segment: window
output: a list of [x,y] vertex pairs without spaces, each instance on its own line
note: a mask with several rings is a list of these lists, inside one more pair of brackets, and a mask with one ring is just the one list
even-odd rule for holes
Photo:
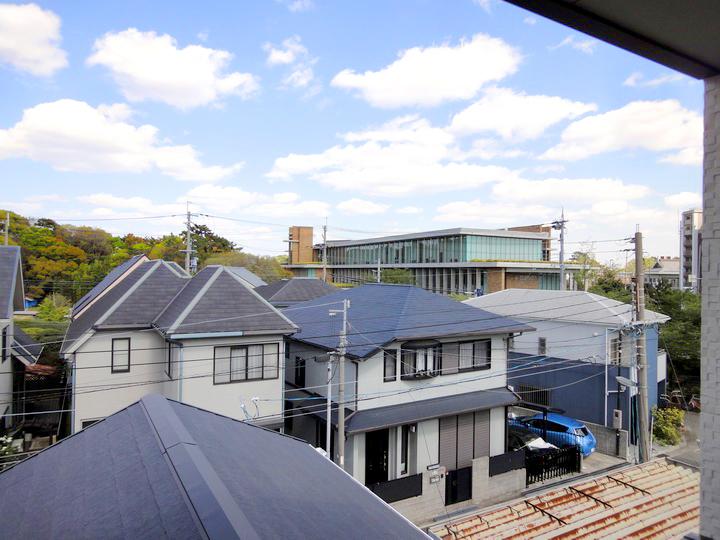
[[295,382],[296,386],[300,387],[304,387],[306,383],[306,360],[296,355],[295,362]]
[[441,369],[441,353],[442,349],[441,345],[433,345],[435,346],[412,349],[402,349],[401,378],[414,378],[419,375],[430,376],[437,375],[439,369]]
[[384,363],[383,380],[384,382],[395,381],[397,378],[397,350],[384,350]]
[[488,369],[491,367],[491,344],[490,340],[483,340],[471,342],[463,342],[459,344],[459,371],[467,370]]
[[91,420],[88,420],[82,421],[81,428],[84,429],[85,429],[100,421],[101,419],[95,419]]
[[411,350],[403,350],[401,354],[401,378],[414,375],[416,371],[416,365],[415,363],[416,359],[415,355],[415,351]]
[[405,476],[408,472],[408,465],[409,443],[410,425],[403,425],[401,428],[401,440],[400,463],[400,474]]
[[544,337],[539,337],[538,340],[538,355],[543,355],[543,356],[547,354],[547,345],[546,338]]
[[2,351],[2,362],[4,363],[7,359],[7,335],[8,327],[4,327],[2,331],[2,337],[1,341]]
[[112,339],[111,352],[111,372],[114,373],[130,372],[130,338],[117,338]]
[[610,364],[621,364],[622,358],[622,336],[618,337],[612,338],[610,344]]
[[551,406],[551,390],[545,389],[532,385],[521,383],[517,383],[517,393],[520,394],[524,401],[540,405],[547,406]]
[[278,377],[279,343],[270,343],[266,344],[256,344],[237,346],[214,347],[214,361],[213,384],[225,384],[233,382],[241,382],[250,380],[273,379]]

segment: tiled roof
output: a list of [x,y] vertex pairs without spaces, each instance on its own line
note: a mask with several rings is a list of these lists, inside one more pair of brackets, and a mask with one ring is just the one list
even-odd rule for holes
[[227,267],[229,270],[248,283],[253,288],[267,285],[267,283],[258,276],[246,268],[244,267]]
[[[466,300],[465,304],[505,316],[520,318],[524,320],[557,320],[615,326],[627,324],[632,321],[632,306],[603,296],[588,292],[530,289],[508,289],[479,297]],[[646,323],[663,323],[670,319],[666,315],[646,310]]]
[[286,307],[293,304],[325,296],[338,290],[335,286],[329,284],[322,280],[315,278],[293,278],[279,280],[268,285],[256,288],[256,292],[272,304],[281,307]]
[[141,259],[148,259],[145,255],[141,254],[132,257],[116,266],[98,283],[87,293],[72,306],[71,316],[75,316],[78,312],[99,296],[101,294],[118,279],[120,278]]
[[167,334],[194,334],[232,332],[257,332],[292,333],[296,328],[276,309],[259,296],[249,286],[226,267],[218,266],[208,266],[192,278],[155,321],[156,326]]
[[348,334],[348,353],[353,356],[363,358],[373,353],[384,345],[393,341],[468,335],[489,335],[533,330],[530,326],[505,317],[492,314],[417,287],[405,285],[368,284],[356,288],[339,290],[332,294],[313,300],[293,305],[283,311],[301,329],[292,338],[329,350],[338,348],[341,317],[330,317],[327,311],[331,308],[341,308],[343,299],[349,299],[351,304],[347,314],[350,327]]
[[299,440],[158,396],[153,394],[0,473],[0,492],[13,495],[0,498],[3,538],[86,538],[179,539],[340,538],[347,539],[384,538],[428,538],[399,514],[307,444]]
[[20,248],[17,246],[0,246],[0,319],[11,319],[14,311],[23,309],[24,303],[23,284],[21,280],[21,261]]
[[443,540],[528,539],[674,538],[699,528],[699,490],[700,476],[697,470],[661,458],[641,465],[632,466],[589,480],[584,480],[506,505],[431,528],[431,532]]

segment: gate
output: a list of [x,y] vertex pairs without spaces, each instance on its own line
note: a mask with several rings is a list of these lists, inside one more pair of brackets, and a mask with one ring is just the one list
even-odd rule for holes
[[528,486],[533,483],[543,481],[572,473],[576,473],[581,471],[581,454],[578,448],[573,446],[555,450],[555,451],[534,455],[527,453],[525,465],[526,469],[526,485]]
[[472,466],[446,472],[445,506],[471,499],[472,495]]

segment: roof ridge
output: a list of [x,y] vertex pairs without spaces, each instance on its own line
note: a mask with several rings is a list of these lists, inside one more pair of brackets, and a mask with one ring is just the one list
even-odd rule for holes
[[[222,272],[222,267],[218,267],[214,272],[192,298],[189,300],[176,320],[165,329],[166,333],[170,333],[176,329],[186,319],[190,312],[195,306]],[[199,272],[189,280],[186,286],[190,285],[192,283],[192,279],[201,274]],[[168,305],[168,306],[176,299],[174,298]],[[209,269],[213,267],[205,267]],[[181,291],[185,288],[184,286]]]
[[150,264],[151,268],[134,283],[109,309],[105,311],[102,316],[98,317],[93,326],[93,327],[101,324],[111,316],[117,309],[121,305],[150,277],[157,269],[161,265],[156,261],[146,261],[141,264]]
[[296,329],[300,328],[279,310],[279,309],[272,305],[268,300],[263,297],[253,288],[249,286],[237,275],[222,265],[222,270],[244,287],[248,292],[262,303],[269,307],[274,314],[279,316],[289,324]]

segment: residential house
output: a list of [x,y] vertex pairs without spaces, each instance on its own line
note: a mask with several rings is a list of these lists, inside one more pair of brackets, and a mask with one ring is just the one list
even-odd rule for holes
[[253,420],[262,425],[277,427],[282,426],[282,412],[284,336],[295,331],[294,325],[248,286],[235,272],[220,266],[209,266],[191,277],[174,262],[138,259],[125,265],[125,270],[89,294],[91,298],[75,311],[61,351],[72,367],[73,407],[73,432],[86,427],[150,393],[157,393],[236,418]]
[[252,288],[255,288],[267,285],[267,283],[254,273],[244,267],[228,267],[228,269],[246,282],[246,284]]
[[291,279],[282,279],[267,285],[257,287],[256,292],[274,306],[280,308],[288,307],[301,302],[321,297],[336,291],[336,287],[316,278],[293,278]]
[[653,266],[644,272],[644,283],[647,285],[657,286],[664,282],[674,289],[680,289],[680,259],[677,257],[662,256],[657,259]]
[[[330,282],[355,284],[377,281],[377,272],[386,269],[403,269],[411,276],[412,284],[434,292],[472,294],[493,292],[507,288],[560,289],[560,263],[551,260],[552,227],[536,225],[503,229],[456,228],[353,240],[330,240],[322,244],[313,245],[313,227],[290,227],[288,263],[285,267],[298,277],[317,277],[323,267]],[[565,263],[565,278],[566,289],[576,289],[576,274],[586,269],[582,264]]]
[[[635,377],[635,348],[638,326],[633,323],[632,306],[592,293],[580,291],[548,291],[511,289],[468,300],[464,304],[503,316],[509,317],[533,326],[537,332],[517,336],[513,339],[508,367],[509,384],[528,402],[562,409],[570,416],[612,428],[614,410],[622,410],[622,429],[630,429],[630,412],[634,407],[636,389],[629,389],[619,392],[615,376]],[[670,319],[664,315],[646,310],[645,328],[649,386],[648,390],[650,406],[657,404],[659,394],[664,392],[666,381],[666,354],[658,347],[658,326]]]
[[[296,305],[284,312],[300,328],[287,344],[286,377],[286,431],[325,449],[327,388],[330,380],[332,438],[330,453],[338,460],[338,406],[345,407],[345,470],[388,501],[417,524],[464,505],[485,503],[511,495],[525,486],[524,470],[512,471],[494,478],[493,459],[506,453],[506,407],[519,401],[506,385],[507,339],[532,328],[525,324],[486,312],[410,285],[367,284]],[[349,300],[346,362],[343,403],[339,403],[338,362],[327,365],[332,353],[338,349],[343,315],[330,316],[329,310],[342,308],[344,300]]]
[[0,491],[11,496],[1,497],[2,537],[18,539],[45,538],[219,539],[384,538],[423,539],[426,535],[303,441],[156,395],[149,395],[5,471],[0,474]]
[[23,417],[15,416],[24,413],[24,402],[21,398],[21,391],[24,387],[25,366],[35,365],[43,348],[20,329],[13,321],[13,313],[24,309],[24,292],[20,246],[0,246],[0,392],[4,397],[0,403],[0,427],[7,428],[21,421]]

